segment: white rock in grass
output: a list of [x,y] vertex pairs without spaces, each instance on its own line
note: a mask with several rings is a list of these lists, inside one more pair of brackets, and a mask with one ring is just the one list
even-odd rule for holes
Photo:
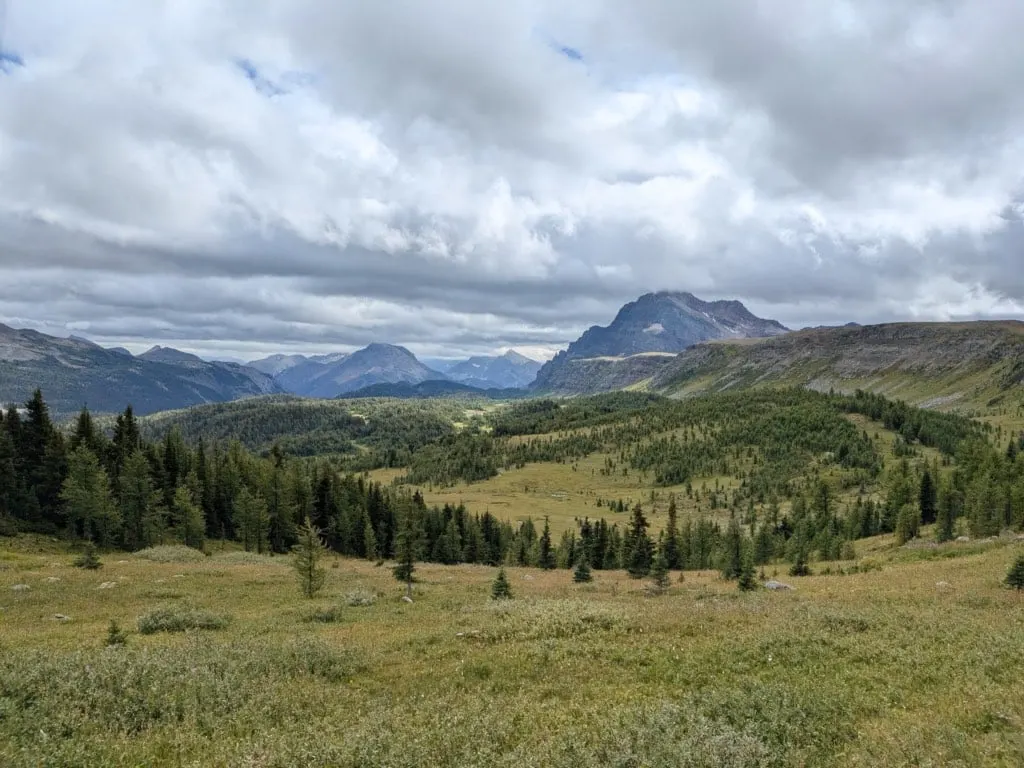
[[58,613],[59,614],[54,614],[52,618],[55,620],[63,622],[70,621],[70,617],[66,615]]
[[117,586],[117,582],[114,582],[103,582],[96,588],[101,590],[113,588]]
[[19,592],[28,591],[32,588],[27,584],[16,584],[11,587],[12,592],[13,591]]
[[51,577],[47,577],[44,581],[47,583],[57,583],[61,581],[60,577],[50,576]]
[[775,580],[771,580],[764,584],[765,588],[776,591],[790,591],[794,589],[792,586]]

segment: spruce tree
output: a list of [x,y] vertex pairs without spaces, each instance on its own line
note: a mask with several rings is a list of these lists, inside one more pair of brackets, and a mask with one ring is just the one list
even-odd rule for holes
[[925,469],[921,479],[919,494],[919,505],[922,524],[927,525],[936,522],[937,506],[937,491],[931,474],[929,470]]
[[742,564],[738,579],[738,588],[742,591],[751,591],[757,588],[757,584],[753,559],[748,553],[742,560]]
[[202,508],[197,505],[193,492],[187,486],[183,485],[176,488],[172,498],[172,516],[175,532],[180,542],[186,546],[201,550],[205,542],[205,532],[206,526]]
[[900,510],[896,524],[895,537],[898,545],[904,544],[917,536],[919,532],[921,523],[921,512],[918,506],[913,504],[907,504]]
[[153,486],[149,462],[141,450],[135,450],[124,460],[120,475],[117,480],[118,492],[118,504],[122,518],[123,532],[123,542],[126,549],[134,551],[154,544],[159,541],[163,525],[162,515],[159,510],[160,495]]
[[376,561],[378,558],[378,541],[370,519],[367,515],[365,521],[363,535],[363,541],[365,556],[366,560]]
[[802,546],[798,548],[793,564],[789,570],[789,575],[794,576],[807,576],[811,575],[811,570],[808,564],[808,558],[806,548]]
[[936,527],[935,532],[936,541],[941,543],[953,540],[955,529],[955,502],[952,487],[948,482],[943,482],[938,494]]
[[650,575],[652,579],[652,592],[656,594],[662,594],[667,591],[670,585],[669,573],[663,547],[658,547],[650,567]]
[[739,576],[743,566],[742,560],[743,556],[743,543],[742,532],[735,514],[733,514],[730,519],[723,545],[724,545],[721,573],[725,579],[733,579]]
[[74,564],[77,567],[90,570],[96,570],[102,567],[102,563],[99,558],[95,545],[89,540],[85,546],[81,555],[75,559]]
[[120,516],[112,501],[107,474],[102,468],[95,454],[83,445],[71,453],[68,476],[61,487],[60,498],[69,529],[73,536],[82,536],[88,539],[96,539],[101,545],[111,545],[120,535]]
[[1024,590],[1024,555],[1020,555],[1016,559],[1013,565],[1007,575],[1004,583],[1008,586],[1018,591]]
[[307,598],[313,598],[323,587],[327,573],[320,564],[324,553],[324,546],[321,539],[321,532],[312,523],[310,518],[306,517],[303,525],[298,530],[298,542],[293,548],[293,566],[296,572],[301,593]]
[[127,636],[116,620],[112,619],[109,624],[105,645],[109,647],[113,647],[123,645],[127,642]]
[[545,569],[554,569],[557,564],[554,550],[552,544],[549,520],[545,515],[544,527],[538,545],[538,554],[537,563],[538,567]]
[[671,493],[668,507],[666,527],[664,533],[664,553],[667,566],[670,570],[678,570],[682,568],[680,553],[678,524],[677,517],[677,509],[675,495]]
[[585,551],[578,557],[576,566],[573,573],[573,581],[576,583],[590,583],[593,579],[586,552]]
[[234,502],[234,526],[245,550],[263,553],[268,549],[269,514],[266,503],[261,494],[252,492],[247,487],[243,487]]
[[625,567],[632,578],[639,579],[649,574],[651,570],[653,544],[647,532],[648,523],[638,503],[633,510],[630,526],[623,542],[623,558]]
[[392,570],[395,578],[406,584],[406,597],[411,600],[413,578],[414,580],[415,563],[420,551],[420,536],[415,508],[409,505],[402,516],[396,543],[396,554],[397,563]]
[[493,600],[512,599],[513,597],[511,587],[506,575],[504,567],[500,567],[496,577],[492,583],[491,596]]

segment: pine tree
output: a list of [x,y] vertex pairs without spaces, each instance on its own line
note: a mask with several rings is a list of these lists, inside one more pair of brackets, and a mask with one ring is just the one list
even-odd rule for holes
[[682,568],[681,556],[679,542],[679,533],[677,517],[677,509],[675,495],[671,494],[669,500],[666,525],[664,533],[664,551],[667,567],[671,570],[678,570]]
[[638,503],[633,510],[630,527],[623,542],[623,560],[629,574],[633,578],[639,579],[649,574],[651,570],[653,545],[647,532],[648,523]]
[[175,533],[181,543],[186,546],[201,550],[205,542],[205,532],[206,526],[202,508],[197,505],[193,492],[187,486],[183,485],[176,488],[172,498],[172,519]]
[[406,584],[406,597],[411,599],[415,568],[415,561],[419,557],[421,540],[415,508],[409,504],[402,515],[398,536],[396,540],[396,554],[397,563],[392,570],[396,579]]
[[742,591],[751,591],[757,588],[757,584],[753,559],[748,553],[742,559],[742,564],[740,572],[738,576],[738,588]]
[[81,555],[75,559],[74,564],[77,567],[90,570],[96,570],[102,567],[102,563],[99,558],[95,545],[89,540],[85,546]]
[[721,573],[724,579],[733,579],[739,576],[743,566],[742,560],[743,554],[743,542],[742,533],[736,515],[731,515],[723,545],[724,545]]
[[922,476],[919,491],[919,505],[922,524],[927,525],[936,522],[937,506],[937,491],[930,471],[926,468]]
[[506,575],[504,567],[501,567],[498,572],[492,584],[491,593],[492,600],[513,599],[511,587]]
[[70,454],[69,473],[61,488],[60,496],[65,517],[72,535],[95,539],[104,545],[113,544],[120,532],[120,516],[114,505],[111,497],[108,478],[94,453],[83,445]]
[[1004,583],[1008,586],[1018,591],[1024,590],[1024,555],[1020,555],[1016,559],[1013,565],[1007,575]]
[[938,494],[937,513],[935,537],[939,543],[951,541],[954,537],[955,527],[955,502],[952,488],[948,482],[943,482]]
[[589,564],[588,557],[585,551],[578,557],[576,566],[573,573],[573,581],[576,583],[587,583],[592,582],[593,578]]
[[117,481],[119,505],[123,527],[123,540],[125,548],[131,551],[153,545],[159,541],[163,526],[162,515],[159,510],[160,495],[152,485],[149,462],[141,450],[136,450],[125,459]]
[[921,523],[921,511],[917,505],[911,504],[907,504],[901,509],[897,520],[895,534],[896,541],[898,545],[904,544],[917,536],[919,532]]
[[268,548],[269,514],[266,503],[261,494],[252,492],[247,487],[243,487],[234,502],[234,526],[246,551],[265,552]]
[[124,645],[127,641],[127,635],[121,628],[116,620],[112,619],[109,624],[105,645],[109,647]]
[[789,570],[789,575],[794,576],[807,576],[811,575],[811,570],[808,564],[806,548],[801,546],[797,551],[794,562]]
[[557,563],[552,545],[549,518],[545,516],[544,527],[538,545],[538,554],[537,563],[538,567],[545,569],[554,569]]
[[669,573],[663,547],[658,547],[650,567],[650,575],[652,579],[652,587],[651,591],[656,594],[662,594],[667,591],[670,585]]
[[303,525],[298,530],[298,542],[293,548],[293,566],[296,572],[301,593],[307,598],[313,598],[323,587],[327,573],[320,564],[325,550],[321,538],[321,532],[312,523],[309,517],[306,517]]
[[370,519],[366,516],[364,527],[363,538],[365,557],[367,560],[374,561],[378,560],[378,541]]

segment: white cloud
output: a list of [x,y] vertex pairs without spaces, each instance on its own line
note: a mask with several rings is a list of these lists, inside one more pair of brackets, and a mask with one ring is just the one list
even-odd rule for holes
[[[105,342],[169,342],[238,355],[253,349],[353,347],[375,339],[403,343],[431,354],[480,352],[511,346],[551,350],[646,290],[685,289],[710,298],[737,297],[785,323],[888,319],[902,311],[919,318],[1019,314],[1024,295],[1019,269],[1023,108],[1024,12],[1011,0],[891,3],[787,0],[766,16],[752,0],[682,6],[666,1],[489,4],[458,0],[329,5],[311,0],[194,0],[129,6],[112,0],[10,0],[6,46],[25,62],[0,78],[0,321],[90,333]],[[563,44],[581,52],[581,61],[558,50]]]

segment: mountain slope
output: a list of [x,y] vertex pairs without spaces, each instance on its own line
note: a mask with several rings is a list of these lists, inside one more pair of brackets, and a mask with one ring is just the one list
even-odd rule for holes
[[[608,327],[592,326],[576,341],[541,368],[532,387],[542,391],[596,391],[576,386],[577,376],[563,369],[573,360],[603,358],[628,358],[649,353],[678,353],[695,344],[713,339],[767,337],[785,334],[789,330],[776,321],[757,318],[738,301],[705,302],[688,293],[659,292],[646,294],[622,307]],[[642,361],[642,372],[650,376],[651,361]],[[636,375],[634,382],[644,378]]]
[[447,369],[446,374],[451,380],[481,388],[516,388],[527,387],[532,383],[541,367],[541,364],[511,350],[500,356],[479,356],[470,358]]
[[1021,395],[1024,378],[1024,322],[983,321],[966,323],[907,323],[808,329],[777,338],[735,342],[716,342],[695,346],[674,358],[651,379],[649,388],[675,396],[769,385],[796,385],[822,390],[850,391],[860,388],[923,406],[953,405],[983,406],[1010,393]]
[[279,387],[266,374],[234,364],[206,362],[182,352],[160,348],[136,357],[105,349],[85,340],[53,337],[31,330],[16,330],[0,324],[0,402],[22,402],[39,386],[55,414],[73,413],[84,405],[97,412],[120,411],[130,402],[139,414],[212,402],[223,402],[249,396],[280,392]]

